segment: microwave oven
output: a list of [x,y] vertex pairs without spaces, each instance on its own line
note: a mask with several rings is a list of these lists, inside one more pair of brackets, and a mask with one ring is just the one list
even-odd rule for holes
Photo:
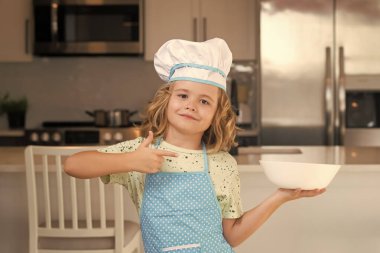
[[34,52],[37,55],[106,55],[110,54],[121,55],[138,55],[143,53],[143,23],[142,12],[143,14],[142,0],[34,0],[33,6],[34,16],[34,31],[35,35]]

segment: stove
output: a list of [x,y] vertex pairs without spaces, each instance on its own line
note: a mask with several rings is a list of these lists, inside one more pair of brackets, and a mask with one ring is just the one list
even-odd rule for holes
[[75,146],[82,145],[110,145],[127,140],[135,139],[141,135],[141,131],[136,123],[126,127],[105,127],[103,128],[95,127],[93,122],[45,122],[42,124],[43,128],[30,129],[25,130],[25,139],[26,145],[71,145]]

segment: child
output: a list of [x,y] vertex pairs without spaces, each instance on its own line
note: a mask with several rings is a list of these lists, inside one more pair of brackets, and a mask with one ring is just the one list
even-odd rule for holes
[[232,55],[224,40],[217,38],[202,42],[193,42],[181,40],[172,40],[165,43],[156,53],[154,61],[155,68],[160,77],[168,83],[160,88],[148,106],[146,118],[142,128],[146,137],[124,142],[96,151],[81,152],[68,158],[65,163],[65,171],[70,175],[81,178],[89,178],[101,176],[103,181],[122,184],[127,188],[139,212],[145,252],[195,252],[220,253],[233,252],[232,248],[240,244],[265,222],[274,211],[285,202],[302,197],[320,195],[325,189],[308,191],[279,189],[255,208],[246,212],[242,211],[240,196],[240,184],[236,161],[227,151],[233,146],[236,131],[234,114],[226,92],[226,80],[232,61]]

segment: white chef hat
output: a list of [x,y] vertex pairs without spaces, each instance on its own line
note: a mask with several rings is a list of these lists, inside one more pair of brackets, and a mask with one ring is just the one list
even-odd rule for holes
[[232,63],[232,54],[226,42],[222,39],[218,38],[214,38],[203,42],[195,42],[177,39],[170,40],[163,44],[156,53],[154,59],[154,64],[156,71],[162,80],[169,83],[179,80],[185,80],[208,84],[216,86],[226,91],[226,79]]

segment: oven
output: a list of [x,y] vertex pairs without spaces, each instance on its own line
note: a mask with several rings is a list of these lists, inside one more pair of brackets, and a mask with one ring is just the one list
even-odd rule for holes
[[139,127],[111,128],[82,127],[74,127],[66,128],[49,128],[27,129],[25,132],[25,139],[26,145],[44,145],[63,146],[61,145],[75,146],[86,145],[84,146],[97,145],[112,145],[127,140],[131,140],[141,136],[141,131]]

